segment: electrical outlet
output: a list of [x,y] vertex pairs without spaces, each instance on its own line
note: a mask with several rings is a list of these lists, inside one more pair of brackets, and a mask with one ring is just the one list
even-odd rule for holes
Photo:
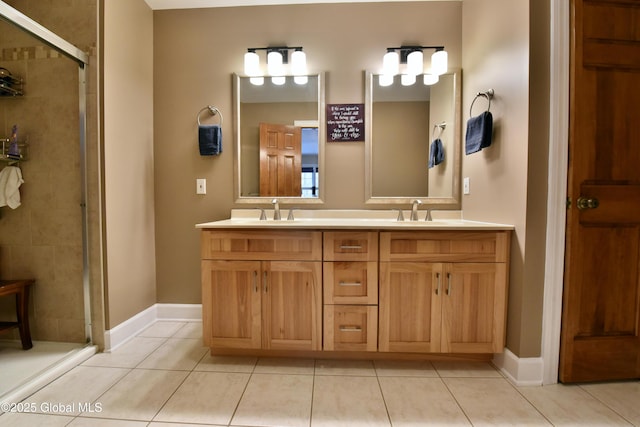
[[470,194],[470,179],[469,177],[465,177],[463,180],[463,194],[466,195]]
[[196,182],[196,194],[206,194],[206,179],[197,179]]

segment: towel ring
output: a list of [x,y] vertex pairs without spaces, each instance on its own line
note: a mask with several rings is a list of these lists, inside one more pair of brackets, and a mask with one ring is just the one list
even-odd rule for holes
[[199,127],[201,125],[200,118],[201,114],[205,111],[209,111],[212,116],[214,116],[217,114],[219,115],[220,121],[219,125],[222,126],[223,122],[223,118],[222,114],[219,109],[210,105],[208,105],[200,110],[197,115],[197,123]]
[[475,97],[470,107],[469,114],[470,117],[473,117],[472,111],[474,103],[479,97],[483,97],[487,99],[488,101],[488,107],[486,111],[490,111],[491,101],[494,95],[494,89],[490,89],[484,92],[478,92]]
[[432,140],[435,139],[434,136],[436,129],[439,129],[439,132],[438,137],[439,139],[446,127],[446,122],[442,122],[442,123],[434,125],[432,133]]

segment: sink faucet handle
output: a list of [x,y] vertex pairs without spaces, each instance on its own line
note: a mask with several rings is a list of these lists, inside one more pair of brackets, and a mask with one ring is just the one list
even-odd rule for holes
[[267,220],[265,209],[263,208],[258,207],[257,209],[259,209],[261,211],[259,220],[263,221],[266,220]]
[[294,214],[293,212],[296,208],[293,207],[289,209],[288,212],[287,220],[292,221],[296,218],[294,218]]
[[398,211],[397,221],[400,222],[404,221],[405,220],[404,217],[402,208],[399,208]]
[[432,221],[431,210],[432,209],[427,209],[427,213],[425,217],[425,221]]

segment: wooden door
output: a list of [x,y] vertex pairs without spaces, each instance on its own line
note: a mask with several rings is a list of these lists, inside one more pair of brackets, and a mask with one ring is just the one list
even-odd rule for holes
[[379,351],[400,352],[440,352],[441,305],[442,285],[441,264],[414,262],[380,262],[379,316]]
[[276,124],[260,123],[260,196],[281,196],[301,197],[301,187],[302,170],[301,163],[301,127]]
[[505,293],[506,273],[506,265],[501,263],[455,263],[445,265],[442,275],[444,282],[442,286],[443,291],[442,302],[442,332],[441,351],[457,353],[501,353],[504,348],[504,330],[506,297]]
[[237,348],[246,348],[257,349],[261,348],[261,306],[260,277],[261,265],[259,261],[226,261],[202,260],[203,332],[205,344],[210,347]]
[[640,377],[640,124],[640,3],[636,0],[572,0],[573,34],[571,63],[569,167],[568,193],[571,203],[567,217],[565,267],[560,364],[560,380],[564,382],[597,381]]
[[263,348],[275,350],[322,350],[322,271],[321,262],[297,261],[272,261],[263,263]]

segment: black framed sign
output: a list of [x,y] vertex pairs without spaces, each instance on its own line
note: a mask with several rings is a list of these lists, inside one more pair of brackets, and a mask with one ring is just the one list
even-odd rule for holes
[[364,141],[365,136],[364,119],[364,104],[328,104],[326,107],[327,137],[327,142],[351,142]]

